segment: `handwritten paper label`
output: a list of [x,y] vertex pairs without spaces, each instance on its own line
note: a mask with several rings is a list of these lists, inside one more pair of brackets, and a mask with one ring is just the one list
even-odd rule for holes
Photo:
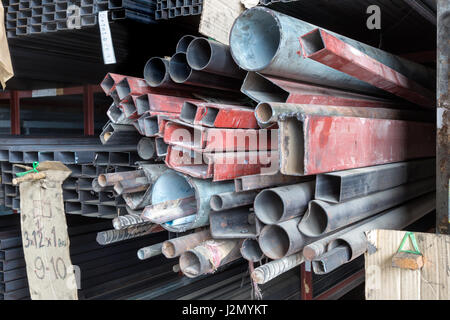
[[111,32],[108,19],[108,11],[102,11],[98,14],[100,34],[103,54],[104,64],[116,64],[116,59],[113,45]]
[[46,171],[47,177],[42,180],[21,182],[20,186],[21,202],[21,222],[22,238],[30,295],[33,300],[77,300],[77,285],[69,251],[70,242],[68,236],[66,219],[64,209],[61,185],[65,178],[70,175],[70,171],[51,171]]

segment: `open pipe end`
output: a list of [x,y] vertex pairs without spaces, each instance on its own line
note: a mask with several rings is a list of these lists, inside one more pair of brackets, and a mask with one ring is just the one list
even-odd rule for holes
[[162,247],[162,254],[167,258],[175,258],[176,256],[176,252],[174,244],[170,241],[164,241]]
[[134,104],[133,100],[130,97],[130,99],[128,102],[124,103],[122,103],[123,110],[125,115],[127,118],[133,115],[136,111],[137,110],[135,105]]
[[300,37],[300,40],[301,46],[303,50],[303,54],[305,57],[309,57],[315,53],[316,53],[325,48],[325,44],[322,37],[320,30],[318,28]]
[[202,274],[201,271],[201,263],[199,257],[194,253],[190,251],[183,253],[180,257],[180,263],[179,263],[181,271],[183,272],[183,274],[190,278],[194,278],[199,276]]
[[125,98],[130,95],[131,90],[128,83],[127,79],[126,78],[124,79],[116,85],[116,90],[118,98],[121,100]]
[[114,81],[110,75],[108,74],[105,78],[101,83],[100,85],[104,92],[108,95],[113,87],[114,85]]
[[144,250],[140,249],[139,251],[138,249],[137,255],[140,260],[145,260],[145,254]]
[[196,104],[186,101],[185,101],[181,110],[180,117],[180,119],[186,122],[190,123],[194,123],[195,117],[197,112],[197,108],[198,108]]
[[261,249],[257,240],[251,239],[246,239],[243,243],[240,251],[243,258],[249,261],[256,262],[263,260],[264,254]]
[[210,204],[211,208],[215,211],[219,211],[222,210],[223,206],[223,201],[220,195],[213,195],[210,200]]
[[171,59],[169,65],[169,73],[172,80],[177,83],[182,83],[186,81],[189,77],[192,71],[187,62],[186,55],[185,53],[176,53]]
[[154,117],[149,117],[145,119],[144,120],[144,130],[146,135],[149,136],[154,136],[158,134],[159,130],[158,122],[156,118]]
[[311,237],[317,237],[323,235],[326,231],[328,223],[328,217],[325,208],[321,205],[320,201],[314,200],[309,203],[309,209],[299,224],[298,229],[305,235]]
[[149,86],[153,87],[157,87],[161,85],[167,78],[168,72],[168,65],[169,65],[168,61],[163,58],[158,57],[154,57],[149,59],[146,64],[144,70],[144,77]]
[[187,49],[186,55],[187,57],[187,61],[190,67],[195,70],[202,70],[207,67],[211,60],[212,56],[212,49],[210,43],[207,39],[203,38],[197,38],[190,43]]
[[269,225],[265,226],[261,232],[259,239],[259,245],[263,253],[268,257],[275,260],[283,258],[288,252],[290,245],[289,238],[285,230],[277,225]]
[[279,195],[273,190],[268,189],[264,190],[257,195],[254,202],[254,209],[255,213],[259,220],[266,224],[277,224],[283,215],[284,211],[284,205],[283,201]]
[[139,96],[136,100],[136,105],[137,113],[140,115],[144,114],[146,111],[150,110],[150,107],[147,95],[141,95],[143,96]]
[[248,71],[259,71],[265,69],[274,59],[279,49],[281,41],[281,35],[279,23],[277,17],[273,15],[270,11],[264,8],[255,7],[251,9],[244,11],[235,21],[230,34],[230,45],[233,58],[240,67]]
[[196,39],[196,37],[191,35],[184,35],[178,42],[176,48],[176,53],[186,53],[190,43]]
[[263,123],[261,124],[266,124],[270,122],[274,115],[274,113],[270,103],[260,103],[255,110],[255,116],[258,122]]

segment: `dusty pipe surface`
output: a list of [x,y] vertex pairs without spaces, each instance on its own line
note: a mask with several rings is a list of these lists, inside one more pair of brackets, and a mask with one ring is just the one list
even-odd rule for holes
[[298,184],[263,190],[258,195],[255,199],[254,206],[255,213],[259,220],[266,224],[275,224],[292,219],[292,218],[303,215],[308,207],[308,203],[314,198],[315,181],[311,181]]
[[242,79],[246,76],[246,72],[237,66],[232,57],[228,46],[213,40],[209,40],[205,38],[197,38],[190,43],[186,51],[187,61],[190,67],[195,70],[207,72],[221,75],[233,78]]
[[305,261],[301,252],[280,259],[269,262],[257,268],[252,272],[251,276],[253,280],[258,284],[264,284],[270,281],[284,273],[300,265]]
[[[255,71],[284,78],[325,85],[333,87],[370,93],[383,94],[382,91],[361,81],[312,60],[303,58],[299,37],[317,28],[313,25],[263,7],[255,7],[243,12],[235,21],[230,34],[230,40],[231,52],[234,59],[240,67],[248,71]],[[336,34],[330,33],[347,43],[356,47],[364,53],[415,80],[426,87],[432,87],[435,81],[434,73],[420,65],[392,55],[354,40]]]
[[117,182],[114,186],[114,191],[119,195],[133,193],[141,192],[147,190],[149,186],[150,185],[148,180],[147,177],[139,177],[137,178],[128,180],[124,180]]
[[235,208],[252,204],[254,200],[258,193],[258,191],[248,191],[246,192],[232,192],[219,194],[211,196],[210,204],[211,208],[215,211],[225,210]]
[[195,248],[183,253],[180,257],[180,268],[184,275],[190,278],[194,278],[204,274],[211,273],[221,266],[236,260],[241,257],[239,249],[242,241],[236,240],[208,240],[197,246]]
[[137,145],[137,151],[139,156],[144,160],[148,160],[156,158],[156,149],[155,142],[154,138],[149,138],[145,137],[140,139]]
[[353,107],[333,106],[321,105],[299,104],[263,102],[259,104],[255,110],[255,116],[260,124],[264,125],[277,122],[280,116],[289,116],[302,114],[334,116],[343,116],[380,119],[405,120],[427,122],[433,122],[433,116],[429,113],[431,112],[403,110],[398,109],[363,107],[363,104],[359,107]]
[[260,261],[264,258],[264,254],[261,249],[257,240],[253,239],[246,239],[242,244],[240,251],[243,258],[247,260],[252,262],[256,262]]
[[261,232],[258,241],[261,249],[266,256],[274,260],[282,258],[301,251],[308,241],[298,230],[297,226],[301,218],[299,217],[278,224],[270,225],[266,225]]
[[435,179],[426,179],[420,181],[404,185],[338,204],[330,204],[324,201],[316,200],[311,201],[309,205],[309,209],[298,226],[300,231],[305,235],[311,237],[317,237],[354,223],[414,198],[432,191],[435,189]]
[[141,170],[135,170],[137,171],[120,172],[116,173],[101,174],[98,178],[98,182],[101,187],[113,186],[118,182],[123,180],[134,179],[140,177],[145,177],[145,173]]
[[211,235],[208,229],[205,230],[176,238],[165,241],[162,246],[162,254],[167,258],[174,258],[179,256],[183,253],[189,250],[194,248],[201,243],[207,240],[211,240]]
[[210,204],[210,199],[212,195],[232,191],[234,187],[233,182],[214,182],[207,180],[198,179],[183,175],[171,170],[170,170],[156,180],[153,186],[152,199],[152,204],[157,204],[162,202],[195,196],[197,206],[197,210],[194,221],[183,226],[171,227],[164,223],[163,227],[170,231],[177,232],[184,232],[188,230],[208,225],[209,223],[209,213],[211,209]]
[[161,251],[163,243],[159,243],[154,245],[142,248],[138,250],[137,255],[140,260],[145,260],[158,255],[161,254]]
[[196,204],[196,200],[194,196],[191,197],[178,199],[176,200],[172,200],[148,206],[144,210],[142,216],[148,221],[158,224],[162,224],[181,218],[189,216],[196,213],[197,209]]

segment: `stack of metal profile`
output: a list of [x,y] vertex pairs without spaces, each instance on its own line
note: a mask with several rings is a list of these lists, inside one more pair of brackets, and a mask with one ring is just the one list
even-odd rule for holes
[[155,20],[163,20],[168,19],[185,16],[191,16],[200,15],[202,11],[203,7],[203,0],[157,0],[156,6]]
[[129,171],[135,169],[140,159],[137,154],[135,145],[107,146],[102,145],[98,139],[85,137],[77,138],[11,138],[3,139],[0,149],[1,188],[3,196],[0,201],[5,207],[20,212],[20,196],[18,186],[12,185],[16,173],[26,170],[14,164],[32,167],[34,162],[55,161],[62,161],[72,172],[71,176],[63,183],[63,196],[65,204],[66,213],[82,215],[93,217],[112,218],[125,211],[125,204],[122,197],[111,190],[97,190],[93,181],[100,173]]
[[144,0],[69,0],[63,1],[41,0],[3,0],[6,14],[6,24],[7,36],[11,38],[25,35],[45,33],[50,33],[65,30],[71,30],[80,29],[97,25],[98,21],[98,13],[101,11],[107,11],[111,20],[131,19],[143,23],[154,23],[156,4],[154,1]]

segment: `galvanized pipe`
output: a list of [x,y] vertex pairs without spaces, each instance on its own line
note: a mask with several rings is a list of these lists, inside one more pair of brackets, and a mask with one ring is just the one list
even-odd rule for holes
[[215,211],[225,210],[245,206],[253,203],[255,198],[259,191],[248,191],[246,192],[231,192],[214,195],[211,197],[210,204],[211,208]]
[[435,189],[435,179],[426,179],[420,181],[403,185],[345,202],[336,204],[332,204],[319,200],[314,200],[310,202],[309,209],[298,226],[299,230],[305,235],[311,237],[317,237],[359,221],[409,200],[432,191]]
[[171,57],[169,68],[170,78],[176,83],[181,83],[187,85],[192,85],[226,91],[239,91],[241,83],[239,80],[218,75],[200,71],[194,70],[188,65],[185,53],[178,53]]
[[262,261],[263,257],[264,259],[264,254],[261,249],[257,240],[253,239],[246,239],[242,244],[240,251],[243,258],[249,261],[253,262],[257,262]]
[[324,105],[316,105],[294,104],[265,102],[259,104],[255,110],[255,116],[258,122],[263,125],[267,125],[278,121],[280,117],[296,116],[302,114],[332,116],[342,116],[381,119],[404,120],[427,122],[432,122],[433,118],[429,112],[413,111],[397,109],[380,108],[364,107],[364,104],[357,107],[328,106]]
[[[263,7],[255,7],[243,12],[235,21],[230,34],[230,43],[232,56],[239,66],[248,71],[258,71],[264,74],[278,76],[284,78],[325,85],[352,91],[355,90],[370,93],[380,94],[380,90],[359,80],[309,59],[301,57],[302,51],[299,41],[299,37],[317,28],[313,25]],[[366,54],[397,71],[404,70],[404,74],[427,87],[432,87],[435,81],[433,72],[422,66],[345,37],[332,33],[335,36],[349,44],[357,47]]]
[[315,180],[298,184],[263,190],[255,197],[254,206],[255,213],[259,220],[266,224],[276,224],[303,215],[308,207],[308,203],[314,198]]
[[237,240],[208,240],[197,246],[195,248],[183,253],[180,257],[180,268],[184,275],[190,278],[194,278],[204,274],[212,273],[219,267],[241,258],[239,250],[241,241]]
[[246,76],[246,72],[237,66],[232,57],[230,51],[229,46],[223,44],[216,41],[203,38],[195,38],[189,45],[186,52],[187,60],[190,67],[195,70],[207,72],[233,78],[242,79]]
[[301,252],[280,259],[269,262],[255,269],[251,274],[252,280],[258,284],[264,284],[294,268],[298,266],[304,262],[304,258]]
[[138,178],[145,177],[145,174],[143,170],[137,170],[133,171],[122,172],[103,174],[99,175],[98,180],[99,185],[102,187],[113,186],[118,182],[125,180],[134,179]]
[[265,255],[271,259],[279,259],[301,251],[305,245],[307,240],[299,231],[297,226],[301,219],[302,218],[298,217],[278,224],[270,225],[266,225],[262,230],[258,240],[261,249]]
[[138,250],[137,255],[140,260],[145,260],[156,256],[161,254],[161,251],[163,243],[159,243],[157,244],[153,244],[155,245],[145,247]]
[[204,229],[204,230],[187,235],[165,241],[163,242],[162,249],[162,254],[167,258],[175,258],[179,256],[183,253],[194,248],[198,245],[206,241],[211,239],[211,235],[209,229]]

